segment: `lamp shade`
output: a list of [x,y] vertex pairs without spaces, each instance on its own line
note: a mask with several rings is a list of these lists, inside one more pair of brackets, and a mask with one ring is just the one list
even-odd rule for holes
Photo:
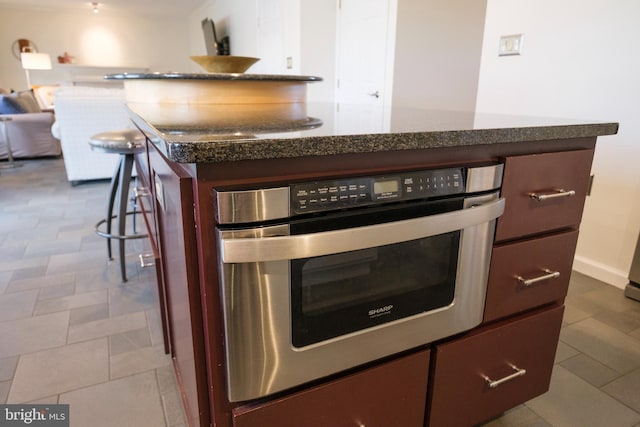
[[28,70],[48,70],[52,69],[51,59],[49,54],[43,53],[34,53],[23,52],[21,55],[21,60],[23,69]]

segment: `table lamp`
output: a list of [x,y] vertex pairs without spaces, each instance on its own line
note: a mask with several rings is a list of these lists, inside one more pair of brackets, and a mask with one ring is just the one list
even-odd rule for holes
[[26,75],[27,85],[30,90],[31,86],[30,77],[29,74],[29,70],[48,70],[52,69],[52,66],[49,54],[44,53],[22,52],[21,57],[22,66],[25,71]]

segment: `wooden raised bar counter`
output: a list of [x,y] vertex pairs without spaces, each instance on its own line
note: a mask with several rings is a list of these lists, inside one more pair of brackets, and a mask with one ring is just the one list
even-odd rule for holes
[[[356,425],[364,426],[471,426],[485,421],[548,390],[573,258],[597,136],[617,134],[618,124],[427,110],[393,110],[389,124],[371,122],[358,106],[340,106],[340,114],[332,104],[295,104],[271,113],[249,106],[241,107],[129,104],[133,121],[147,135],[147,152],[140,154],[137,163],[141,184],[147,186],[152,196],[142,204],[159,265],[157,277],[165,314],[163,322],[190,426],[249,427]],[[507,208],[497,223],[483,323],[470,331],[254,401],[230,402],[227,396],[223,322],[220,290],[213,190],[243,189],[318,179],[378,174],[455,166],[481,165],[498,162],[505,164],[502,192]],[[575,190],[573,197],[556,199],[550,204],[533,203],[530,192]],[[508,359],[516,367],[527,366],[526,376],[493,388],[485,380],[508,377],[514,371],[503,362]],[[541,265],[560,273],[550,281],[535,282]]]

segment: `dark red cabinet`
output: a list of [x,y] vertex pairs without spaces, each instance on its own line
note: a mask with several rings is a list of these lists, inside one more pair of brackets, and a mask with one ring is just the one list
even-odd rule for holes
[[429,426],[471,426],[487,420],[548,390],[562,321],[563,303],[567,291],[589,179],[593,149],[510,156],[504,158],[505,167],[501,194],[506,200],[505,213],[498,219],[487,288],[483,326],[467,335],[436,346],[434,352],[428,414]]
[[430,404],[428,425],[433,427],[448,426],[469,427],[493,417],[548,390],[563,314],[564,306],[556,306],[498,324],[476,330],[466,336],[435,347],[434,369],[430,384]]
[[588,189],[593,150],[577,150],[560,152],[507,157],[505,161],[502,195],[507,201],[504,214],[497,222],[495,241],[502,241],[564,228],[577,228],[581,220],[586,194]]
[[[385,167],[376,166],[375,173],[392,172],[474,162],[494,162],[504,155],[505,169],[502,191],[507,209],[497,223],[483,325],[467,333],[441,341],[425,349],[375,363],[365,369],[283,394],[249,402],[229,402],[226,393],[224,340],[216,262],[215,221],[212,192],[214,188],[265,185],[321,176],[355,175],[370,171],[354,158],[337,156],[337,163],[318,165],[316,159],[296,159],[289,170],[282,167],[284,160],[183,165],[169,161],[150,143],[148,181],[153,194],[151,211],[155,210],[159,258],[167,307],[167,321],[174,364],[191,426],[245,427],[394,426],[411,427],[472,426],[539,395],[548,389],[563,311],[562,303],[566,293],[587,188],[595,138],[557,142],[565,151],[547,154],[549,143],[503,144],[486,152],[480,149],[448,151],[431,150],[426,157],[400,160]],[[522,282],[547,274],[557,271],[559,276],[522,286]],[[500,384],[492,388],[485,377]],[[553,198],[562,191],[573,193]]]
[[151,146],[149,151],[154,201],[158,228],[158,236],[168,315],[167,320],[172,355],[177,379],[183,395],[186,415],[191,426],[208,425],[209,419],[207,385],[202,310],[198,271],[198,263],[195,221],[194,217],[192,179],[179,165],[169,163]]
[[490,321],[556,301],[562,302],[567,293],[578,236],[577,229],[566,232],[495,246],[492,255],[485,309],[484,322]]
[[388,427],[392,426],[415,427],[423,427],[429,367],[430,350],[425,350],[400,358],[288,396],[257,405],[238,407],[233,412],[233,427],[264,427],[268,426],[287,427],[338,427],[345,426]]

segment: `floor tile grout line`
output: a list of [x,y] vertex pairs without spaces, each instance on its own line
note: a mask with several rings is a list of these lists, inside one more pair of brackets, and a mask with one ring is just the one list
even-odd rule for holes
[[169,419],[165,396],[162,390],[162,389],[159,378],[159,373],[158,368],[154,369],[155,373],[155,378],[159,393],[161,402],[161,406],[163,410],[163,414],[165,422],[165,427],[170,427],[171,424]]

